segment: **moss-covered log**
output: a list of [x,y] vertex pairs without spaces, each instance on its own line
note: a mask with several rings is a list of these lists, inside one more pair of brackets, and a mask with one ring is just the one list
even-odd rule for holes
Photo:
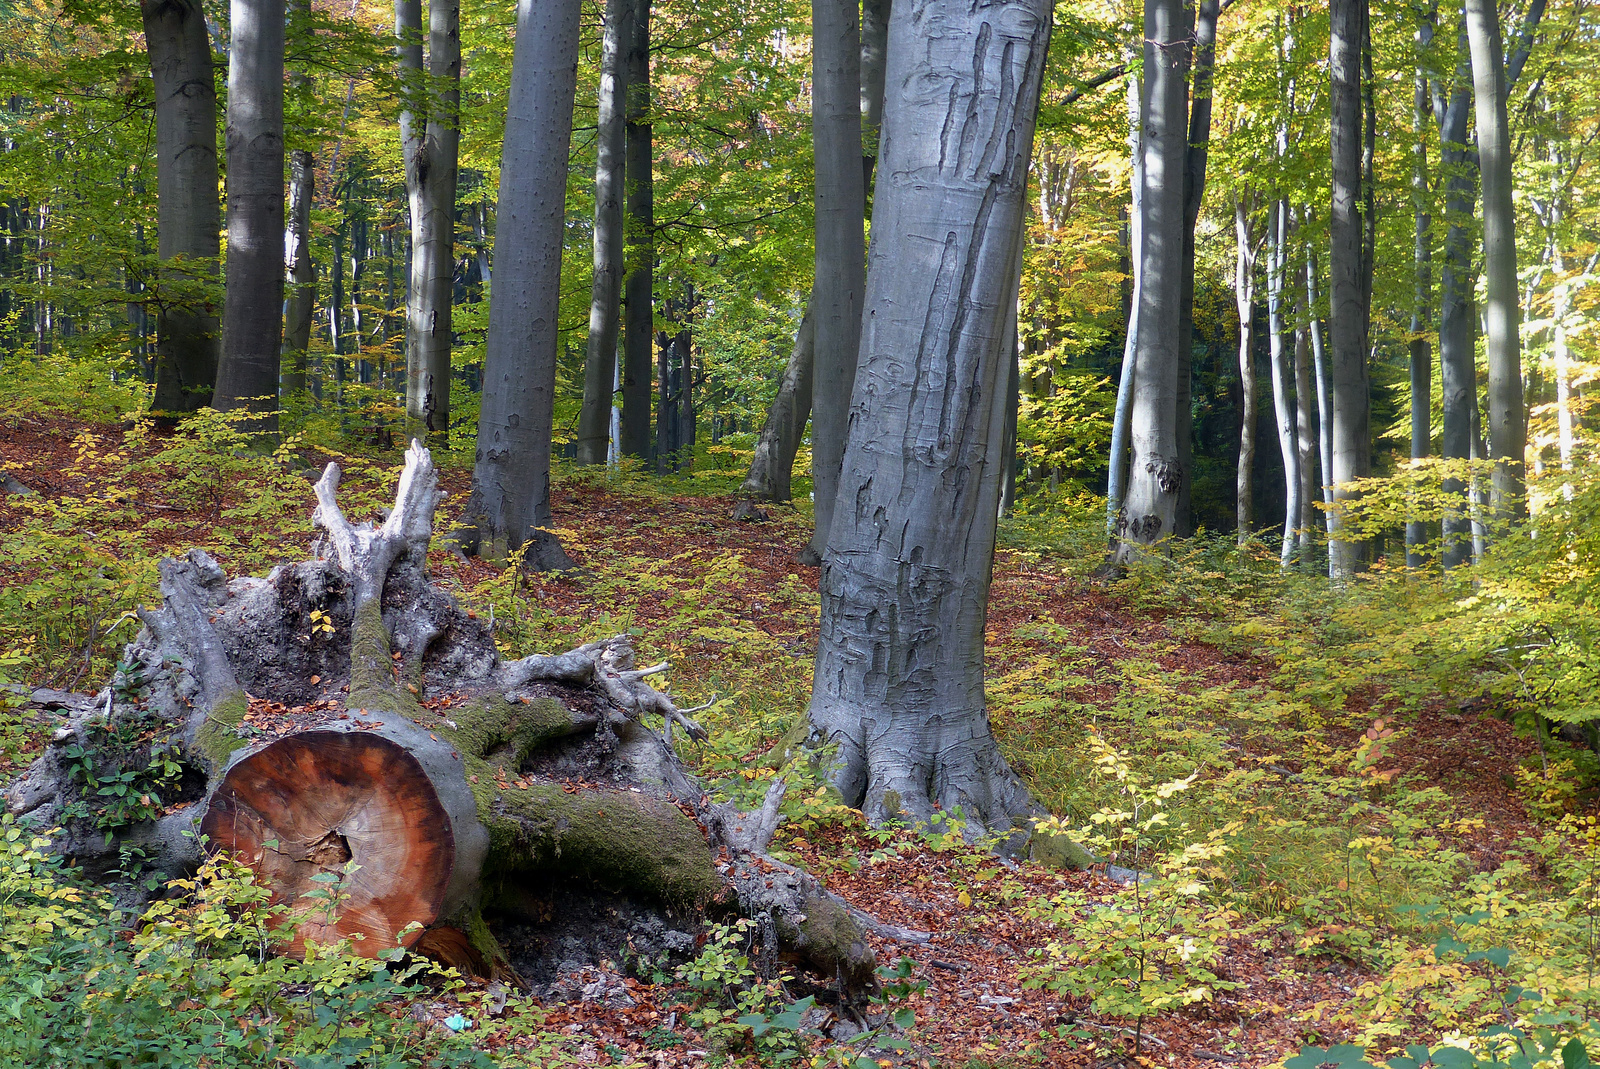
[[[847,907],[807,874],[766,857],[781,787],[758,815],[713,806],[683,769],[669,741],[674,725],[694,738],[704,731],[647,679],[666,666],[637,667],[625,635],[558,654],[501,662],[488,627],[426,578],[426,551],[440,494],[427,450],[412,445],[392,510],[381,525],[351,524],[337,504],[337,464],[318,481],[314,522],[322,532],[318,559],[231,581],[199,550],[161,564],[163,606],[141,613],[145,627],[124,658],[137,679],[115,679],[88,713],[81,711],[7,797],[9,808],[41,824],[64,826],[57,847],[97,874],[121,872],[130,846],[170,875],[194,868],[200,836],[255,868],[278,901],[302,918],[290,952],[311,941],[350,938],[369,955],[401,942],[474,967],[496,968],[506,961],[484,918],[528,912],[531,886],[579,886],[691,915],[736,908],[760,919],[786,952],[857,993],[873,987],[873,957]],[[182,784],[151,785],[149,810],[111,828],[67,755],[85,753],[130,768],[159,752],[176,756]],[[141,750],[113,754],[106,741],[137,717],[152,727]],[[343,899],[331,911],[322,893],[333,876]]]

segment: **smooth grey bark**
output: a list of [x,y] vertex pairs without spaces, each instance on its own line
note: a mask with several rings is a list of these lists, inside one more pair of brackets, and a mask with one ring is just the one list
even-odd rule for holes
[[576,460],[582,466],[606,462],[614,394],[624,247],[623,242],[623,206],[626,140],[623,107],[626,90],[622,60],[623,46],[632,36],[632,0],[607,0],[605,8],[599,86],[592,285],[583,400],[579,415]]
[[[1308,246],[1306,258],[1306,294],[1309,314],[1309,329],[1314,377],[1319,468],[1324,529],[1331,538],[1334,529],[1333,492],[1329,474],[1332,469],[1332,414],[1331,385],[1320,312],[1319,283],[1319,266],[1315,250]],[[1312,218],[1312,212],[1307,208],[1307,219]],[[1332,562],[1330,556],[1329,569],[1332,578]]]
[[[1200,0],[1194,14],[1189,124],[1184,180],[1184,231],[1183,264],[1180,275],[1178,413],[1177,440],[1181,468],[1186,474],[1192,470],[1193,409],[1192,403],[1195,247],[1195,230],[1204,196],[1212,109],[1212,83],[1220,0]],[[1192,481],[1185,477],[1179,492],[1175,533],[1186,536],[1190,533],[1190,493]]]
[[1317,443],[1313,418],[1313,393],[1309,336],[1309,322],[1305,314],[1306,304],[1304,287],[1300,285],[1305,267],[1303,259],[1297,256],[1297,265],[1289,282],[1298,291],[1293,353],[1295,444],[1299,475],[1298,548],[1302,562],[1311,560],[1314,549],[1314,530],[1317,524],[1315,504],[1318,484],[1317,469]]
[[[158,210],[158,253],[163,281],[180,284],[217,275],[221,225],[218,186],[215,83],[209,37],[200,0],[144,0],[142,13],[155,99]],[[165,299],[158,306],[154,410],[168,413],[192,411],[210,403],[217,372],[219,345],[219,318],[200,301]]]
[[285,250],[286,295],[283,352],[288,364],[284,371],[283,390],[286,396],[304,394],[308,383],[308,353],[312,323],[315,314],[317,273],[311,254],[311,210],[314,198],[315,160],[310,151],[296,150],[291,155]]
[[1237,357],[1241,388],[1239,447],[1236,475],[1236,533],[1238,545],[1245,545],[1253,532],[1253,475],[1256,440],[1256,377],[1255,366],[1254,309],[1256,290],[1255,265],[1259,247],[1250,217],[1251,211],[1243,199],[1235,203],[1235,232],[1236,244],[1234,290],[1239,329]]
[[1289,393],[1289,358],[1286,351],[1288,328],[1284,312],[1285,280],[1290,238],[1288,202],[1278,199],[1269,210],[1268,237],[1268,332],[1270,369],[1275,421],[1285,480],[1285,516],[1280,555],[1281,564],[1286,567],[1291,563],[1297,542],[1297,528],[1301,513],[1299,453],[1296,432],[1294,406]]
[[1472,63],[1477,146],[1482,197],[1485,284],[1485,336],[1488,373],[1488,453],[1494,460],[1491,512],[1501,524],[1526,516],[1524,457],[1527,438],[1518,329],[1520,320],[1506,75],[1498,10],[1491,0],[1464,0],[1464,17]]
[[864,197],[870,197],[878,153],[881,130],[889,19],[891,15],[892,0],[862,0],[860,32],[860,101]]
[[803,436],[810,408],[815,348],[814,320],[808,303],[801,320],[784,374],[757,441],[749,472],[739,491],[739,496],[753,500],[781,502],[790,500],[793,462]]
[[[1439,91],[1435,90],[1434,111],[1440,123],[1440,155],[1445,184],[1445,215],[1447,224],[1440,275],[1439,355],[1442,405],[1441,456],[1447,459],[1469,459],[1471,452],[1471,428],[1477,403],[1473,316],[1472,221],[1476,195],[1467,129],[1471,97],[1467,84],[1468,55],[1463,26],[1459,43],[1460,60],[1446,106]],[[1469,561],[1471,550],[1465,481],[1447,478],[1442,488],[1447,496],[1459,502],[1459,507],[1446,512],[1443,520],[1442,564],[1446,570]],[[1425,23],[1423,33],[1432,36]]]
[[646,461],[651,453],[650,417],[653,392],[654,284],[653,143],[651,123],[650,46],[650,0],[632,0],[631,35],[625,43],[625,67],[626,212],[624,224],[625,257],[622,404],[620,447],[622,454]]
[[259,434],[276,434],[282,325],[284,198],[284,126],[283,121],[285,13],[283,0],[232,0],[226,142],[227,160],[227,252],[223,344],[212,406],[221,412],[240,409],[262,414],[249,422],[249,429]]
[[[792,465],[811,413],[815,350],[814,320],[811,314],[812,297],[808,295],[804,314],[791,355],[756,446],[749,472],[739,495],[750,500],[788,501],[791,496]],[[866,0],[862,9],[861,48],[861,121],[862,125],[864,190],[869,195],[879,149],[890,0]],[[870,219],[870,205],[864,202],[865,215]]]
[[[1367,365],[1367,325],[1363,283],[1364,243],[1360,209],[1362,153],[1361,59],[1366,0],[1332,0],[1330,15],[1332,202],[1330,229],[1332,448],[1332,470],[1328,473],[1336,507],[1353,496],[1347,484],[1370,473],[1370,406]],[[1339,538],[1340,522],[1337,510],[1330,550],[1330,569],[1336,579],[1354,574],[1362,556],[1362,543]]]
[[572,566],[550,526],[549,476],[557,354],[560,269],[573,103],[575,96],[580,0],[519,0],[497,215],[497,238],[472,492],[456,538],[463,551],[502,561],[521,550],[523,568],[542,571]]
[[812,399],[812,472],[816,530],[802,558],[815,562],[825,556],[839,481],[862,328],[862,303],[865,284],[865,195],[861,163],[862,152],[860,42],[857,0],[813,0],[813,57],[812,126],[815,157],[815,274],[811,305],[815,334],[814,381]]
[[1179,382],[1182,360],[1178,347],[1184,220],[1184,176],[1188,152],[1187,94],[1188,30],[1182,0],[1145,0],[1144,66],[1146,81],[1143,112],[1144,165],[1140,303],[1133,404],[1130,428],[1132,455],[1128,487],[1118,525],[1118,561],[1125,563],[1145,547],[1173,534],[1184,472],[1177,442]]
[[[1412,194],[1414,222],[1413,277],[1413,303],[1410,323],[1409,360],[1410,388],[1410,455],[1413,460],[1425,459],[1431,451],[1431,401],[1432,355],[1428,333],[1431,322],[1432,275],[1431,215],[1428,208],[1428,188],[1425,128],[1429,107],[1426,75],[1419,64],[1415,74],[1412,120],[1413,144]],[[1406,527],[1406,561],[1409,568],[1422,568],[1426,562],[1421,548],[1428,540],[1427,524],[1419,519],[1408,519]],[[1418,32],[1419,47],[1422,42],[1422,33]]]
[[1033,801],[997,749],[984,702],[983,640],[1000,489],[996,460],[1003,432],[1008,361],[1006,328],[1017,298],[1015,269],[1051,14],[1048,0],[1029,0],[981,8],[946,0],[897,6],[891,20],[884,125],[860,363],[829,552],[823,562],[821,628],[810,717],[813,741],[838,746],[829,777],[847,802],[877,822],[903,814],[923,823],[961,805],[969,833],[1027,834],[1015,826],[1034,811]]
[[1129,434],[1136,369],[1141,285],[1143,216],[1142,204],[1144,169],[1141,115],[1143,104],[1142,82],[1137,74],[1129,73],[1126,88],[1129,156],[1130,160],[1129,267],[1132,280],[1122,362],[1114,411],[1109,454],[1107,505],[1107,535],[1110,548],[1114,551],[1119,543],[1118,527],[1126,492],[1128,466]]
[[1020,344],[1017,319],[1013,314],[1010,332],[1010,361],[1006,387],[1005,418],[1000,456],[1002,466],[999,508],[1001,518],[1010,515],[1015,504],[1017,484],[1016,478],[1018,431],[1020,411]]
[[411,259],[407,296],[407,342],[406,421],[408,435],[448,438],[450,409],[455,210],[459,145],[460,57],[459,0],[429,0],[427,72],[423,74],[421,0],[395,0],[395,26],[400,70],[407,98],[399,120],[411,227]]

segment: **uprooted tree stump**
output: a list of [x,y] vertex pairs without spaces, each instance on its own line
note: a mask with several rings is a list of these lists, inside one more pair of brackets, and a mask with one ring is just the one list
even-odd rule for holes
[[[874,987],[873,958],[855,914],[809,875],[764,854],[779,821],[780,781],[757,814],[711,804],[670,745],[674,727],[698,739],[703,730],[646,679],[666,666],[638,668],[626,636],[503,663],[487,625],[427,579],[426,552],[441,491],[427,450],[411,445],[393,508],[381,526],[350,524],[336,503],[340,469],[331,463],[317,484],[313,524],[323,532],[316,559],[233,581],[201,550],[160,563],[162,607],[139,612],[145,626],[125,653],[123,670],[89,707],[80,707],[6,797],[9,809],[44,827],[61,826],[55,846],[94,876],[110,880],[127,872],[129,856],[173,876],[196,868],[202,848],[228,850],[302,920],[288,949],[348,937],[363,954],[405,944],[475,971],[507,973],[507,952],[485,922],[486,915],[517,922],[551,908],[537,888],[551,885],[691,914],[736,909],[759,920],[770,941],[853,996]],[[127,770],[165,769],[155,781],[135,783],[141,805],[108,813],[93,786]],[[341,878],[339,907],[307,893],[329,883],[325,873]]]

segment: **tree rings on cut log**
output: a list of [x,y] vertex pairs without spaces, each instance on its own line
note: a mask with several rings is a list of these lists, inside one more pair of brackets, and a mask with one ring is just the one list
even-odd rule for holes
[[[213,848],[226,851],[255,871],[261,884],[272,890],[272,902],[287,904],[301,924],[284,952],[302,957],[306,941],[323,944],[350,938],[356,953],[370,957],[399,945],[411,946],[424,927],[438,919],[454,863],[455,845],[450,819],[420,763],[400,745],[368,732],[309,731],[281,738],[235,762],[215,792],[201,828]],[[306,898],[313,891],[345,895],[329,917],[326,897]],[[340,878],[342,884],[315,878],[324,873]],[[357,867],[346,876],[349,861]]]

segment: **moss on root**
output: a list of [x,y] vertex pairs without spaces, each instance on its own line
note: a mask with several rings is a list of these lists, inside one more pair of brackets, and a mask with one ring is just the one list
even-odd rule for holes
[[248,740],[240,737],[236,732],[248,712],[248,700],[242,690],[234,690],[217,702],[209,712],[196,734],[196,749],[219,770],[235,751],[248,744]]
[[481,821],[491,834],[485,882],[535,870],[581,879],[605,889],[645,896],[673,906],[698,907],[716,897],[723,890],[702,830],[674,805],[647,794],[615,789],[587,789],[570,794],[556,783],[530,783],[527,788],[497,786],[494,767],[478,758],[468,758],[467,766]]
[[573,733],[575,726],[574,717],[568,709],[555,699],[543,696],[530,702],[509,702],[495,696],[484,696],[450,712],[450,718],[457,726],[440,725],[436,729],[439,734],[448,738],[459,752],[481,758],[496,757],[496,763],[505,765],[508,771],[516,771],[527,757],[542,746]]
[[1048,868],[1060,871],[1080,871],[1090,869],[1098,860],[1087,850],[1068,836],[1059,834],[1034,833],[1030,841],[1029,846],[1032,859]]

